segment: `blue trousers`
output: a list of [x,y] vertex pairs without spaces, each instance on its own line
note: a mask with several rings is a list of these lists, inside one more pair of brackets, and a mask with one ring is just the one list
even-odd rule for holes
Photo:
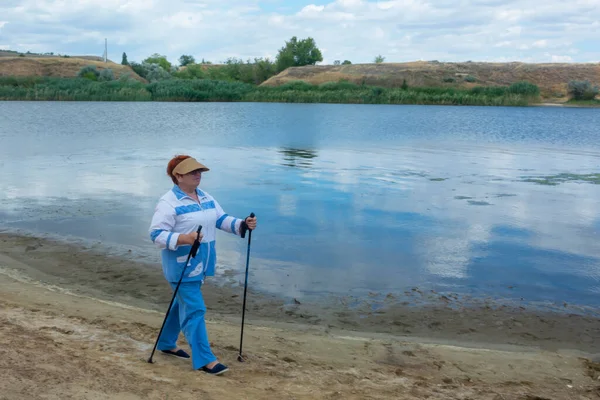
[[[175,299],[166,321],[164,328],[157,345],[158,350],[169,350],[177,347],[176,343],[181,330],[191,348],[191,355],[193,368],[198,369],[218,359],[215,356],[211,351],[204,317],[206,312],[206,308],[201,291],[202,282],[198,281],[196,282],[182,282],[179,288]],[[177,286],[177,283],[169,283],[174,291]]]

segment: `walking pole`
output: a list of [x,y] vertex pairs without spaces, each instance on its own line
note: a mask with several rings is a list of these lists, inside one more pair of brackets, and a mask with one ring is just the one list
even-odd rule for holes
[[197,236],[191,248],[186,262],[184,266],[178,283],[174,292],[168,309],[164,319],[153,349],[151,354],[147,362],[152,364],[153,362],[152,358],[156,349],[158,342],[164,328],[165,324],[178,290],[181,283],[187,266],[191,257],[195,257],[200,244],[199,239],[200,232],[202,228],[202,225],[199,225],[197,232]]
[[[252,230],[250,230],[248,238],[247,255],[245,277],[244,291],[243,300],[243,304],[242,319],[240,341],[239,354],[237,359],[240,363],[245,361],[242,355],[243,334],[244,330],[244,324],[246,305],[247,285],[248,281],[249,259],[251,240]],[[249,217],[253,218],[255,217],[255,213],[251,213]],[[243,230],[241,235],[243,239],[245,235],[245,230]]]

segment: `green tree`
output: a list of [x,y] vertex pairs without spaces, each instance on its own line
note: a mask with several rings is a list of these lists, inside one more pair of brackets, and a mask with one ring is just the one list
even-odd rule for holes
[[236,81],[242,81],[247,82],[253,78],[251,78],[252,68],[250,62],[246,65],[242,59],[238,59],[234,57],[230,57],[223,63],[224,65],[222,69],[228,79]]
[[344,60],[342,63],[342,65],[350,65],[352,64],[351,61],[348,60]]
[[375,57],[374,62],[378,64],[383,63],[385,61],[385,57],[384,57],[380,55],[379,55]]
[[158,54],[159,53],[154,53],[149,57],[142,61],[142,63],[152,64],[156,64],[160,66],[164,71],[171,71],[172,67],[172,64],[167,60],[166,56]]
[[254,77],[254,84],[260,84],[278,73],[276,71],[276,66],[274,62],[273,62],[268,58],[262,59],[264,58],[255,58],[253,67]]
[[148,73],[147,69],[141,64],[136,62],[132,62],[131,61],[130,66],[136,74],[143,78],[146,78]]
[[179,59],[180,66],[186,66],[190,64],[194,64],[195,62],[195,60],[193,56],[189,55],[181,55]]
[[122,60],[121,64],[124,65],[129,65],[129,64],[126,53],[124,52],[123,51]]
[[294,36],[288,41],[286,41],[285,46],[279,50],[276,60],[277,71],[280,72],[290,67],[310,65],[314,65],[318,62],[323,61],[322,53],[317,47],[313,38],[309,37],[305,39],[299,40]]

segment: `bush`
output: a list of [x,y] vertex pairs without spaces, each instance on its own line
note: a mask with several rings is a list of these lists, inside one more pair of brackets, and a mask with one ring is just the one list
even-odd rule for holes
[[341,80],[337,82],[326,82],[322,84],[319,85],[319,89],[327,91],[344,90],[352,90],[360,88],[356,83],[350,82],[346,80]]
[[598,95],[599,91],[598,86],[592,86],[591,82],[587,81],[570,81],[568,85],[568,92],[574,100],[592,100]]
[[136,62],[130,62],[130,66],[136,74],[145,79],[147,78],[147,74],[148,72],[146,68],[141,64]]
[[82,67],[79,71],[77,75],[79,77],[85,78],[90,80],[97,81],[100,75],[100,73],[97,69],[95,65],[89,65]]
[[464,77],[464,81],[472,83],[476,82],[477,80],[474,76],[470,75],[468,75]]
[[443,82],[447,83],[451,83],[455,82],[455,78],[451,77],[445,77],[444,79],[443,77]]
[[382,95],[385,91],[386,90],[380,87],[372,87],[372,93],[374,96],[378,96]]
[[118,82],[126,83],[130,81],[135,81],[135,79],[131,77],[131,73],[129,72],[128,72],[121,74],[121,75],[118,80],[120,81]]
[[533,97],[538,95],[539,97],[540,91],[538,86],[526,81],[522,81],[520,82],[516,82],[509,86],[508,91],[510,93]]
[[284,84],[278,87],[277,89],[284,91],[291,90],[302,91],[306,91],[313,90],[315,87],[311,84],[301,80],[297,80],[295,81],[291,81]]
[[143,66],[146,70],[146,79],[151,82],[155,82],[169,79],[171,78],[171,74],[158,64],[143,64]]
[[104,69],[99,73],[98,80],[99,81],[104,82],[108,81],[112,81],[116,79],[115,78],[112,69]]
[[241,101],[246,94],[252,90],[252,85],[239,82],[231,82],[202,79],[187,80],[181,79],[171,79],[152,83],[146,86],[147,90],[152,94],[152,100],[165,101]]
[[475,95],[481,95],[497,97],[499,96],[503,96],[507,94],[508,89],[504,87],[483,87],[479,86],[471,89],[470,92]]
[[15,76],[0,76],[0,86],[10,86],[28,88],[34,87],[35,85],[44,81],[44,77],[38,76],[19,77]]

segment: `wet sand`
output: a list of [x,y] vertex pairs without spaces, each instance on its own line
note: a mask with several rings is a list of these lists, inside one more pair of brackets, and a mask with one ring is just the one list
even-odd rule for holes
[[[83,247],[46,239],[0,233],[0,299],[1,308],[0,399],[41,398],[127,399],[148,398],[258,398],[457,399],[600,399],[600,317],[584,314],[567,304],[563,313],[532,310],[527,307],[496,305],[490,302],[466,307],[458,298],[423,293],[417,288],[406,295],[416,301],[405,305],[406,299],[388,298],[388,308],[372,312],[368,303],[351,308],[342,298],[318,304],[287,304],[282,300],[249,290],[244,345],[248,363],[236,362],[240,327],[242,287],[207,284],[204,290],[208,311],[209,334],[216,354],[232,368],[228,375],[214,378],[192,369],[189,362],[156,354],[156,364],[146,363],[172,294],[157,264],[152,266],[124,257],[109,256],[93,246]],[[423,296],[430,299],[427,306],[414,306]],[[181,347],[188,348],[182,336]]]

